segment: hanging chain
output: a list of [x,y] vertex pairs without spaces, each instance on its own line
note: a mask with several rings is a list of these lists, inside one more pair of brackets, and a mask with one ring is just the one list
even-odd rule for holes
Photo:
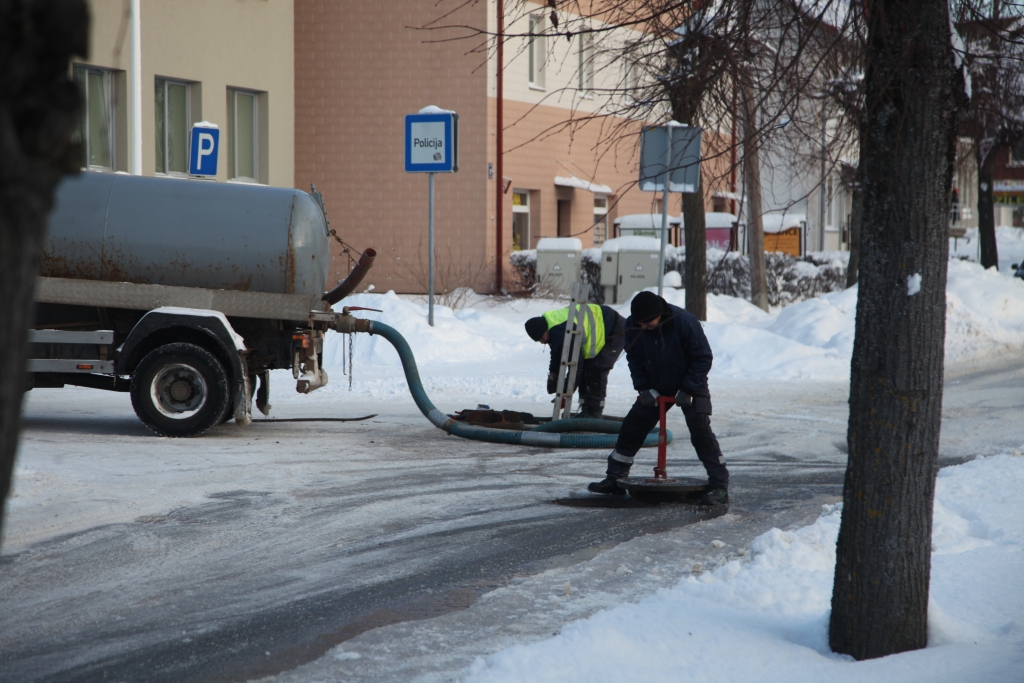
[[348,346],[349,346],[348,351],[348,367],[349,391],[352,391],[353,373],[353,341],[354,335],[349,333]]

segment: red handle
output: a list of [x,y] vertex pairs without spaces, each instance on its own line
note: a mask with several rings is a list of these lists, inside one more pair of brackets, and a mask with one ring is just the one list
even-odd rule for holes
[[382,310],[359,306],[344,306],[343,309],[343,313],[347,313],[351,311],[361,310],[366,311],[383,312]]
[[674,404],[674,397],[664,396],[659,396],[657,400],[659,408],[659,427],[658,450],[658,464],[654,469],[655,479],[667,479],[666,463],[667,455],[666,413],[668,408]]

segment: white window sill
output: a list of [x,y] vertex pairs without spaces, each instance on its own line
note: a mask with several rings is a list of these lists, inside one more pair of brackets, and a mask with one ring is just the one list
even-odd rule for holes
[[537,85],[533,83],[529,83],[529,89],[539,91],[546,92],[546,87],[540,86]]
[[235,178],[230,178],[225,182],[233,184],[260,185],[264,184],[255,179]]

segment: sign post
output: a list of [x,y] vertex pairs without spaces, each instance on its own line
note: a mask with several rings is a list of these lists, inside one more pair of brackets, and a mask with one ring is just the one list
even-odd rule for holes
[[204,121],[193,124],[189,149],[189,175],[199,177],[215,177],[217,173],[219,146],[219,130],[217,125]]
[[639,183],[641,191],[653,192],[662,191],[663,197],[658,276],[658,296],[663,293],[665,251],[667,246],[668,200],[669,192],[696,193],[700,185],[701,129],[671,121],[667,125],[647,128],[642,131],[640,172]]
[[447,173],[458,172],[458,114],[435,106],[429,106],[405,117],[405,172],[424,172],[428,174],[428,322],[432,327],[434,323],[434,176],[436,172]]

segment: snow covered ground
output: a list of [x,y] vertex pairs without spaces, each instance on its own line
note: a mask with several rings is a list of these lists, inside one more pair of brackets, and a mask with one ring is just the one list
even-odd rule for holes
[[[789,683],[847,681],[953,682],[967,680],[1024,681],[1024,592],[1018,579],[1024,572],[1024,504],[1019,494],[1024,482],[1024,452],[1019,451],[940,470],[936,495],[928,649],[862,662],[832,653],[828,646],[828,623],[841,505],[826,506],[821,518],[811,526],[788,532],[775,529],[756,538],[748,548],[734,548],[724,565],[703,573],[691,567],[692,575],[635,604],[617,606],[565,627],[557,636],[477,660],[464,680],[468,683],[643,681],[785,681]],[[658,568],[642,563],[635,570],[651,573]],[[333,654],[337,662],[345,650]]]
[[[481,658],[470,670],[440,666],[424,675],[423,680],[618,680],[626,675],[643,680],[961,680],[969,673],[985,680],[1024,681],[1024,591],[1018,579],[1024,566],[1024,516],[1018,493],[1024,480],[1024,459],[1014,450],[942,471],[936,511],[931,648],[863,664],[829,655],[825,638],[837,512],[831,508],[810,528],[771,532],[759,538],[716,535],[743,522],[734,515],[702,523],[684,539],[673,532],[638,538],[570,568],[545,572],[487,594],[466,611],[394,630],[376,629],[333,649],[325,657],[276,677],[281,683],[354,680],[355,670],[385,653],[413,629],[409,647],[459,648],[446,638],[463,638]],[[277,448],[251,427],[243,440],[229,425],[198,442],[149,438],[125,406],[115,418],[110,410],[126,397],[73,389],[29,393],[30,432],[18,458],[3,545],[5,555],[74,532],[125,522],[159,523],[174,508],[199,505],[223,491],[300,491],[322,477],[320,443],[307,455]],[[551,408],[544,386],[548,350],[525,336],[522,321],[557,304],[544,300],[480,301],[458,312],[438,307],[433,329],[426,324],[424,304],[389,293],[355,295],[344,303],[381,309],[382,313],[359,312],[398,328],[414,349],[428,395],[445,412],[482,404],[543,414]],[[850,289],[766,313],[739,299],[710,296],[706,330],[716,357],[710,387],[719,404],[755,420],[775,386],[811,396],[820,386],[837,395],[848,378],[857,292]],[[360,334],[354,340],[354,382],[351,392],[341,367],[348,343],[339,335],[329,335],[324,355],[331,384],[310,396],[296,395],[289,372],[273,373],[273,416],[349,416],[380,412],[389,430],[433,429],[416,417],[397,355],[385,340]],[[947,291],[947,370],[1018,354],[1024,346],[1024,281],[967,262],[951,261]],[[981,405],[964,402],[955,409],[975,427],[955,432],[958,452],[992,455],[993,432]],[[623,414],[634,397],[624,361],[610,375],[608,413]],[[84,431],[72,444],[54,428],[67,401],[56,396],[99,397],[76,406],[76,428]],[[379,466],[362,445],[332,467],[352,478],[347,468]],[[377,523],[372,513],[345,511],[361,527]],[[522,625],[522,630],[486,638],[500,624]],[[423,515],[434,516],[445,502],[423,500]],[[95,435],[96,420],[111,424],[116,437]],[[366,439],[374,439],[378,423],[358,423]],[[841,436],[845,424],[830,417],[826,428]],[[683,291],[670,291],[667,298],[682,305]],[[1023,417],[1019,400],[1010,413]]]
[[[565,623],[549,617],[555,636],[545,639],[524,633],[522,643],[475,661],[468,672],[425,673],[420,680],[504,683],[515,681],[788,681],[959,681],[967,679],[1024,681],[1024,521],[1024,451],[1018,449],[941,470],[936,498],[928,649],[861,663],[829,652],[826,635],[841,505],[829,506],[812,526],[788,531],[772,530],[740,548],[713,538],[705,542],[721,554],[699,563],[692,551],[651,558],[652,548],[635,542],[582,565],[572,574],[559,569],[489,594],[464,615],[340,645],[320,660],[277,677],[278,683],[372,679],[384,660],[395,655],[387,641],[429,632],[436,647],[446,648],[446,637],[458,641],[460,624],[487,621],[475,613],[511,612],[509,619],[528,619],[522,612],[561,613]],[[707,332],[716,356],[711,378],[713,395],[717,380],[732,389],[742,379],[799,382],[849,379],[857,290],[847,290],[766,313],[739,299],[709,296]],[[420,306],[392,295],[360,295],[354,303],[385,309],[378,317],[427,349],[428,364],[459,359],[470,365],[498,356],[518,359],[503,365],[501,378],[454,371],[449,378],[431,372],[431,396],[475,390],[481,395],[542,400],[543,355],[520,333],[523,319],[548,308],[551,302],[519,301],[499,307],[440,313],[436,331],[426,327]],[[1024,349],[1024,282],[965,261],[950,261],[947,292],[947,367]],[[594,601],[593,577],[650,582],[665,587],[648,597],[616,605],[575,622],[565,616],[573,602]],[[381,339],[358,346],[355,366],[374,378],[359,390],[375,397],[404,392],[400,379],[390,377],[398,360]],[[609,395],[629,394],[628,375],[622,362],[613,373]],[[329,347],[332,364],[338,366],[340,346]],[[683,291],[669,292],[670,302],[683,304]],[[533,595],[532,610],[519,605]],[[712,535],[719,520],[706,523]]]

